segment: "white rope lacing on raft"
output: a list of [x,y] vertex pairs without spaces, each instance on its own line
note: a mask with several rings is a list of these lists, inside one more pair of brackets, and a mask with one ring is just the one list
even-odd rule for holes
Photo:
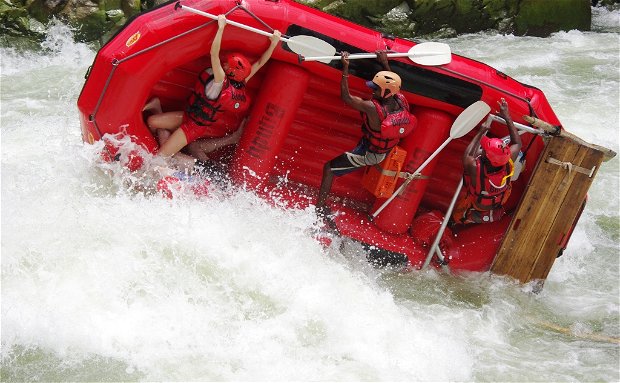
[[591,169],[584,168],[573,164],[567,161],[561,161],[551,157],[547,158],[547,162],[561,167],[568,170],[569,174],[573,171],[586,175],[591,178],[593,174],[597,166],[595,166]]
[[394,178],[397,177],[405,179],[426,179],[430,178],[429,176],[425,176],[420,174],[416,174],[408,172],[397,171],[385,169],[379,166],[380,165],[374,165],[375,169],[380,173],[385,176]]

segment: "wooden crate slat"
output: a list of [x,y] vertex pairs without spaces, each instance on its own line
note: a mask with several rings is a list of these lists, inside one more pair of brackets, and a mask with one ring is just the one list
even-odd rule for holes
[[[543,161],[539,161],[514,215],[492,267],[491,271],[515,276],[522,281],[526,279],[535,261],[536,249],[531,245],[543,240],[546,234],[543,230],[546,226],[544,221],[549,218],[549,213],[543,209],[547,205],[551,206],[558,203],[560,195],[554,192],[555,187],[551,186],[562,181],[565,175],[558,166],[547,163]],[[563,160],[572,159],[578,148],[561,138],[548,143],[540,158],[545,158],[551,154]],[[518,256],[508,256],[511,254],[518,254]],[[564,153],[560,157],[559,153]]]
[[603,158],[602,153],[581,145],[572,139],[558,136],[550,139],[532,176],[510,224],[491,269],[495,273],[509,275],[523,282],[546,277],[560,248],[557,238],[560,234],[569,230],[572,225],[592,181],[588,176],[548,162],[547,159],[551,158],[587,168],[598,167]]
[[574,164],[589,169],[596,166],[596,169],[591,178],[585,174],[575,172],[564,200],[548,235],[548,240],[543,244],[533,269],[529,276],[528,280],[539,279],[545,280],[561,248],[566,235],[569,233],[580,211],[586,197],[587,193],[605,153],[586,147],[581,147],[580,151],[584,153],[580,162],[578,162],[576,157]]

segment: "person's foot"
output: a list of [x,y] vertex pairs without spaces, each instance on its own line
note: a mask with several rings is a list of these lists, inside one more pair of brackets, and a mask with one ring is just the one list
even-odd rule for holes
[[146,103],[142,110],[144,112],[151,114],[157,114],[162,113],[161,103],[159,99],[160,98],[154,97]]
[[338,232],[338,228],[334,219],[335,216],[328,205],[324,205],[322,206],[317,206],[315,209],[316,214],[319,219],[323,221],[326,226],[333,231]]
[[168,140],[168,139],[171,135],[171,133],[169,130],[163,129],[157,129],[156,132],[160,147],[161,146]]
[[317,216],[321,218],[325,218],[327,216],[332,214],[331,210],[328,205],[323,205],[321,206],[316,206],[315,208],[315,212]]
[[207,154],[201,149],[199,141],[193,141],[186,146],[184,150],[191,156],[201,161],[209,161],[209,158]]

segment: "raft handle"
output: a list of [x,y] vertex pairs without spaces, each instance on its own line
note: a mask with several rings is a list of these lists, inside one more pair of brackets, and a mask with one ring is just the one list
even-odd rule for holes
[[93,65],[89,66],[85,74],[84,78],[87,80],[89,77],[93,66],[91,66]]
[[496,74],[503,79],[504,79],[504,80],[508,78],[508,76],[504,73],[498,70],[496,70]]

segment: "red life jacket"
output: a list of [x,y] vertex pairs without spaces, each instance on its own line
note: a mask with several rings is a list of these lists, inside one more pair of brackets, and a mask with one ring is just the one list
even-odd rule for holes
[[479,157],[476,161],[476,178],[477,180],[475,188],[472,184],[470,175],[465,175],[464,180],[467,187],[468,193],[474,197],[474,207],[478,210],[486,210],[499,209],[506,201],[510,195],[511,187],[510,177],[504,178],[510,174],[512,169],[510,162],[494,171],[489,171],[488,167],[483,165]]
[[240,118],[249,110],[250,98],[246,91],[244,82],[237,82],[233,85],[227,77],[224,80],[219,97],[214,100],[208,99],[205,94],[205,85],[215,77],[204,70],[195,85],[193,93],[189,96],[188,105],[186,112],[187,116],[197,124],[203,126],[207,126],[215,124],[222,123],[222,113],[228,114],[233,113]]
[[362,129],[364,135],[370,143],[370,151],[377,153],[387,153],[400,142],[399,141],[413,131],[417,125],[417,118],[409,112],[409,105],[407,99],[399,93],[394,96],[396,101],[400,106],[399,110],[389,113],[386,110],[376,99],[371,100],[375,106],[380,120],[381,120],[380,132],[375,131],[370,128],[367,115],[362,113],[363,122]]

